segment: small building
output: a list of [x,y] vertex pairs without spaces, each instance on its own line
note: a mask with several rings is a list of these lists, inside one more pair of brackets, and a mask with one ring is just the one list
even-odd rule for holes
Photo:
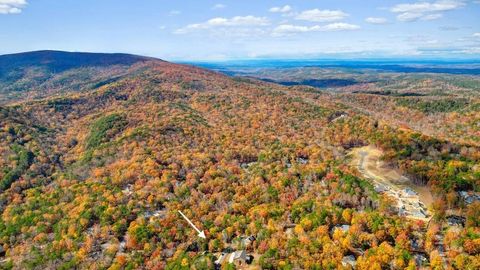
[[148,210],[144,212],[143,216],[147,219],[151,218],[152,217],[165,217],[166,215],[166,211],[164,210],[159,210],[151,211],[153,210]]
[[133,194],[133,186],[132,184],[128,184],[122,191],[122,193],[123,193],[127,196],[129,196]]
[[308,158],[299,157],[296,159],[297,163],[304,165],[308,163],[309,159],[308,161]]
[[247,255],[247,254],[245,250],[239,250],[241,251],[236,251],[229,253],[222,252],[215,262],[213,262],[217,265],[221,265],[227,262],[235,265],[240,266],[252,263],[254,258],[252,255]]
[[374,188],[377,193],[384,193],[388,190],[387,189],[385,186],[381,185],[376,185],[378,186],[374,186],[376,187]]
[[405,187],[404,192],[407,196],[414,196],[418,195],[415,191],[410,188],[406,188]]
[[236,251],[230,254],[229,257],[228,262],[231,263],[235,263],[237,261],[246,261],[247,257],[247,255],[245,250],[240,250],[242,251]]
[[342,264],[344,267],[351,266],[353,268],[355,268],[356,264],[356,260],[354,256],[352,255],[347,255],[349,256],[344,256],[342,259]]
[[217,265],[221,265],[226,261],[227,255],[230,255],[226,253],[224,253],[222,252],[215,262],[213,262]]
[[460,191],[459,194],[460,196],[467,205],[473,204],[474,202],[479,201],[480,201],[480,194],[475,192]]
[[242,169],[247,170],[251,167],[255,165],[257,162],[250,162],[246,163],[241,163],[240,166]]
[[333,122],[339,120],[348,116],[348,113],[346,112],[341,111],[337,111],[328,116],[328,122]]
[[424,254],[420,253],[415,253],[413,257],[415,262],[418,268],[419,267],[420,267],[427,263],[428,261],[427,257]]
[[464,217],[455,215],[451,215],[446,217],[448,225],[451,226],[462,226],[462,228],[465,224],[466,220]]
[[412,249],[417,251],[422,249],[423,247],[419,239],[415,238],[411,239],[410,240]]
[[256,238],[256,237],[252,235],[248,237],[247,237],[242,240],[244,246],[247,247],[251,245],[254,240],[255,242]]
[[412,210],[411,215],[414,217],[423,219],[428,217],[427,216],[425,212],[424,213],[423,209],[419,209],[421,210],[413,211]]
[[124,252],[126,248],[126,240],[124,239],[119,243],[118,252]]

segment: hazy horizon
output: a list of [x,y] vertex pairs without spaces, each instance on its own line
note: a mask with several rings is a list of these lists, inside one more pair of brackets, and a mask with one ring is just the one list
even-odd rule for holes
[[106,0],[102,1],[58,1],[0,0],[0,36],[2,40],[0,54],[5,54],[41,50],[53,50],[87,52],[126,53],[149,56],[172,61],[206,61],[260,59],[405,59],[480,59],[480,0],[419,0],[365,1],[361,2],[349,0],[333,1],[254,1],[175,1],[138,1],[134,2]]
[[306,64],[318,62],[367,62],[390,63],[403,63],[407,64],[424,63],[434,64],[449,63],[447,64],[456,63],[460,64],[463,63],[475,64],[480,63],[480,56],[473,58],[457,56],[458,57],[454,57],[412,56],[399,56],[395,57],[389,56],[388,57],[376,56],[361,58],[337,55],[303,57],[276,57],[246,58],[212,59],[167,59],[153,55],[143,54],[138,54],[130,52],[114,52],[92,51],[72,51],[49,49],[38,49],[40,50],[26,51],[21,51],[9,53],[2,53],[0,56],[4,56],[38,52],[57,52],[76,53],[99,54],[122,54],[149,57],[161,60],[164,60],[176,63],[191,64],[233,64],[231,65],[243,64],[275,62],[283,62],[287,63],[298,62],[302,62]]

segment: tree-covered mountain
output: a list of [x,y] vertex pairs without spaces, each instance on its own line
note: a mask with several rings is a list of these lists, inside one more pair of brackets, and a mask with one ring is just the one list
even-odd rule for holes
[[65,92],[87,90],[112,81],[128,73],[128,69],[136,64],[148,61],[153,61],[154,59],[145,57],[125,54],[78,53],[55,51],[37,51],[24,53],[5,55],[0,56],[0,104],[12,101],[27,100],[49,96]]

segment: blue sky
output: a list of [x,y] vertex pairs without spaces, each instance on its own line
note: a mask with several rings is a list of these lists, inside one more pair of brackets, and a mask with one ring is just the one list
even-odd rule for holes
[[375,58],[379,57],[396,58],[480,58],[480,0],[300,0],[294,1],[260,0],[134,0],[0,0],[0,54],[46,49],[97,52],[122,52],[153,56],[169,60],[214,60],[260,58]]

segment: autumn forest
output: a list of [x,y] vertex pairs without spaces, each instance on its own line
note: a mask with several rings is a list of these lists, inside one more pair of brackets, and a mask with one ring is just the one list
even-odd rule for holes
[[356,69],[329,67],[231,69],[208,69],[186,64],[175,64],[153,58],[121,54],[92,54],[41,51],[0,57],[0,269],[375,269],[480,269],[480,79],[478,75],[426,70],[421,71]]

